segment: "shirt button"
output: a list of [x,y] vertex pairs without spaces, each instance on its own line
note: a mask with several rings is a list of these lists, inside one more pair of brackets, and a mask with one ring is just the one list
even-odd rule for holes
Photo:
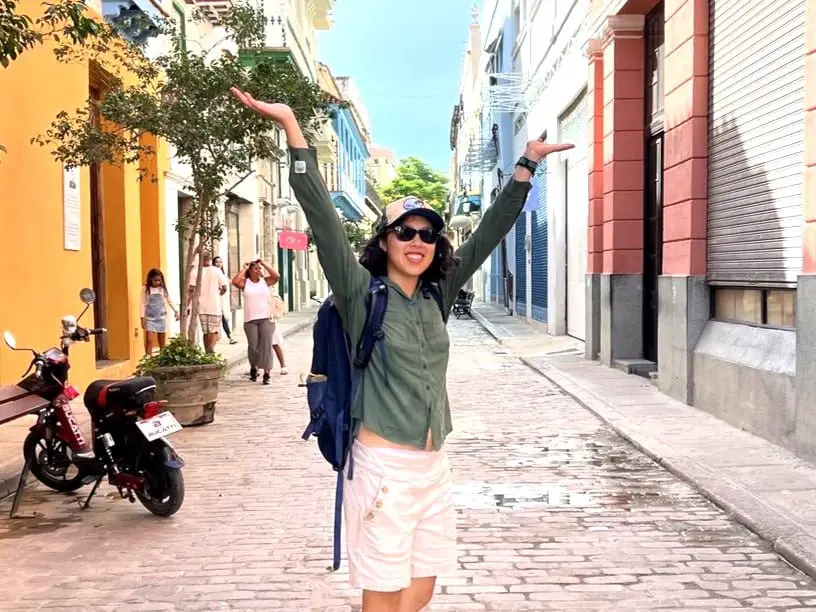
[[387,486],[383,486],[382,488],[382,492],[385,494],[389,493],[388,492],[388,488]]
[[366,515],[366,519],[370,521],[371,520],[373,520],[374,516],[375,515],[371,512],[370,512]]
[[375,504],[375,507],[379,509],[380,508],[382,508],[383,503],[381,500],[377,500]]
[[422,367],[423,370],[427,370],[427,365],[423,364]]

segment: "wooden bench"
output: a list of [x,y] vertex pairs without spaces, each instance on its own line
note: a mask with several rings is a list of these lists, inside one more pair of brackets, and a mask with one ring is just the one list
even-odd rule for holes
[[[33,394],[16,385],[0,386],[0,426],[15,420],[35,413],[49,404],[48,400]],[[10,518],[16,514],[20,499],[20,495],[25,483],[30,466],[26,463],[22,470],[10,513]],[[22,454],[22,447],[19,452]]]
[[32,394],[19,386],[13,385],[0,387],[0,425],[1,425],[36,412],[42,408],[48,405],[48,401],[38,396]]

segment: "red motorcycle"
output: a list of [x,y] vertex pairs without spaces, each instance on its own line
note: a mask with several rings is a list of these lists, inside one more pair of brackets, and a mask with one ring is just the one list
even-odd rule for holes
[[34,357],[18,386],[47,402],[39,411],[37,423],[32,426],[23,446],[26,468],[44,485],[56,491],[70,492],[94,481],[94,486],[80,507],[87,508],[104,477],[116,488],[122,497],[134,502],[138,499],[153,515],[170,516],[178,511],[184,500],[183,461],[165,437],[180,430],[181,426],[170,412],[165,410],[166,402],[155,400],[156,384],[152,377],[139,377],[123,380],[98,380],[89,385],[84,396],[84,403],[90,414],[92,423],[92,438],[90,443],[85,439],[71,407],[71,401],[80,394],[68,381],[70,347],[76,342],[89,342],[91,337],[107,332],[104,328],[86,329],[77,323],[97,297],[91,289],[82,289],[79,297],[86,306],[79,317],[67,316],[62,319],[60,345],[39,353],[31,349],[17,349],[15,337],[8,331],[4,333],[5,344],[14,351],[30,351]]

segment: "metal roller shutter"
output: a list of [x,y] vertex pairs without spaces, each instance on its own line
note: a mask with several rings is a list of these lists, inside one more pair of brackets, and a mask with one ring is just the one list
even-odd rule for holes
[[803,196],[805,0],[710,0],[710,87],[708,209],[708,277],[714,284],[794,283],[802,267],[802,200]]
[[548,239],[547,196],[547,167],[546,160],[542,160],[534,179],[537,183],[538,203],[538,208],[531,213],[531,276],[530,281],[532,285],[532,318],[541,321],[547,322],[548,278]]
[[516,256],[515,267],[514,289],[516,305],[515,312],[520,315],[525,316],[527,311],[526,304],[526,285],[527,279],[525,243],[526,245],[526,213],[522,213],[517,220],[515,226],[515,252]]

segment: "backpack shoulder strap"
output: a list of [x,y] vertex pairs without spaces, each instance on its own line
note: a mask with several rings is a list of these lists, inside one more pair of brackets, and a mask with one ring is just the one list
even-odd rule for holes
[[436,283],[430,282],[425,283],[423,288],[426,293],[431,295],[437,303],[444,322],[447,323],[449,313],[446,311],[440,286]]
[[353,364],[355,369],[365,369],[368,365],[375,346],[383,337],[382,325],[388,301],[388,288],[380,278],[372,277],[366,299],[366,318],[362,333],[358,341]]

